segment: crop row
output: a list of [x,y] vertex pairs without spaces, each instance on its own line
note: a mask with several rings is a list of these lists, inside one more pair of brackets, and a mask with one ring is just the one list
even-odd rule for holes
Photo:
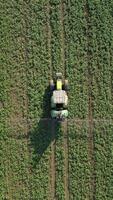
[[[0,64],[1,68],[0,75],[0,83],[1,87],[0,96],[0,105],[1,103],[0,112],[0,128],[1,132],[0,137],[0,143],[1,149],[0,153],[1,161],[1,170],[0,168],[1,174],[1,182],[0,187],[1,189],[0,194],[0,198],[3,199],[6,194],[7,190],[7,185],[6,178],[7,180],[6,170],[7,164],[5,167],[6,161],[5,163],[6,153],[6,145],[5,147],[6,142],[3,141],[7,139],[9,127],[7,125],[7,119],[10,112],[10,107],[9,103],[10,97],[9,98],[10,80],[10,76],[8,73],[10,65],[10,61],[11,61],[10,55],[12,48],[11,33],[9,32],[10,28],[10,25],[12,21],[7,18],[5,13],[4,12],[5,8],[6,10],[6,6],[2,1],[1,3],[1,8],[2,16],[0,16],[2,25],[1,28],[0,37],[1,35],[0,47],[2,51],[1,52],[1,60]],[[9,14],[9,10],[7,7],[7,15]],[[9,42],[7,42],[7,38],[11,38],[9,40]]]
[[86,118],[88,113],[88,75],[87,77],[88,72],[87,53],[87,46],[86,25],[86,21],[84,15],[84,6],[83,1],[78,1],[80,2],[74,1],[70,1],[72,2],[65,1],[65,5],[64,20],[65,28],[64,26],[65,31],[66,43],[66,70],[70,85],[69,98],[69,117],[72,118]]
[[[68,77],[70,85],[69,98],[69,115],[70,123],[68,123],[69,155],[69,185],[70,199],[90,199],[95,191],[95,199],[112,199],[112,181],[110,178],[113,169],[112,162],[113,158],[112,153],[112,125],[95,124],[92,130],[94,135],[94,155],[95,167],[90,161],[91,157],[89,147],[89,128],[87,123],[78,124],[73,122],[71,123],[72,118],[77,118],[84,119],[88,118],[89,109],[93,110],[93,117],[98,118],[113,118],[112,110],[113,106],[112,101],[112,93],[113,89],[112,78],[113,71],[112,62],[113,37],[112,24],[112,2],[106,3],[106,1],[99,2],[89,1],[85,4],[84,0],[76,1],[64,1],[58,0],[54,1],[32,1],[27,3],[19,1],[18,3],[13,1],[0,2],[1,6],[2,16],[0,16],[2,23],[0,35],[1,39],[0,46],[2,50],[1,57],[0,85],[2,89],[0,93],[0,127],[1,133],[0,137],[1,149],[0,153],[1,161],[0,197],[10,199],[51,199],[50,189],[51,181],[50,167],[51,145],[52,140],[51,135],[52,128],[50,122],[41,121],[40,118],[49,117],[49,101],[48,78],[53,73],[60,71],[64,74],[64,63],[66,60],[66,76]],[[65,199],[64,176],[65,171],[64,160],[65,154],[63,144],[64,130],[57,124],[55,130],[56,137],[55,158],[55,175],[56,183],[55,194],[58,199]],[[92,179],[94,171],[96,184],[92,192]],[[92,108],[89,108],[89,95],[91,95],[92,101]],[[90,77],[92,85],[88,86]],[[27,118],[31,119],[30,124],[27,122]],[[91,78],[88,73],[91,70]]]
[[7,198],[8,199],[16,199],[29,198],[29,191],[28,182],[29,184],[28,176],[29,172],[28,171],[29,156],[28,155],[26,135],[26,123],[23,123],[23,119],[26,115],[27,111],[26,110],[27,99],[26,94],[26,76],[25,72],[26,70],[25,51],[23,43],[24,43],[24,31],[22,18],[23,14],[23,9],[21,9],[23,5],[12,1],[11,0],[9,4],[6,0],[6,2],[1,2],[1,9],[2,13],[1,18],[2,25],[1,32],[1,47],[2,51],[1,55],[2,57],[1,62],[2,66],[1,71],[1,78],[2,78],[1,82],[2,86],[1,97],[1,102],[3,102],[2,111],[2,119],[1,125],[3,138],[2,136],[1,141],[1,147],[2,145],[1,155],[3,176],[2,183],[3,187],[1,187],[1,199]]
[[113,126],[111,122],[106,122],[102,123],[98,122],[94,124],[94,139],[95,153],[94,151],[95,159],[95,180],[96,184],[95,193],[95,198],[98,199],[107,199],[111,200],[113,197],[113,182],[111,178],[112,177],[113,169],[113,139],[112,135],[113,131]]
[[93,116],[96,118],[109,118],[113,117],[112,110],[113,110],[112,97],[112,72],[113,66],[112,57],[111,53],[113,48],[113,36],[112,23],[113,17],[111,13],[112,2],[108,2],[104,1],[95,3],[93,1],[89,1],[89,11],[90,23],[89,21],[90,28],[89,32],[90,40],[90,47],[89,45],[91,57],[90,55],[91,60],[90,65],[91,63],[92,71],[92,89],[93,107],[94,113],[93,111]]
[[55,76],[55,72],[59,72],[59,71],[63,73],[64,75],[64,69],[62,65],[62,48],[63,48],[62,43],[61,30],[62,32],[61,24],[62,26],[61,21],[61,0],[59,0],[55,2],[51,1],[50,2],[50,19],[51,35],[51,53],[52,65],[53,73]]
[[[1,127],[4,135],[6,134],[8,135],[6,142],[1,141],[3,147],[2,151],[3,161],[3,170],[5,170],[4,184],[2,181],[3,188],[1,187],[3,197],[18,199],[21,198],[37,198],[39,199],[50,198],[49,189],[50,176],[49,171],[50,171],[49,166],[50,146],[51,140],[51,129],[48,123],[45,126],[45,122],[37,121],[36,119],[48,117],[49,99],[47,85],[48,87],[48,76],[49,78],[51,73],[50,71],[48,50],[47,19],[45,12],[48,5],[43,2],[36,3],[32,2],[28,4],[20,2],[15,4],[11,1],[9,5],[6,3],[2,4],[2,9],[7,11],[7,16],[3,15],[3,42],[1,45],[5,52],[7,48],[7,56],[3,51],[2,55],[4,60],[4,69],[3,76],[9,76],[7,80],[9,85],[9,100],[6,99],[6,104],[8,104],[10,108],[9,113],[8,110],[8,105],[3,112],[3,120],[6,120],[5,114],[8,112],[9,119],[9,130],[4,133],[6,127]],[[61,45],[58,48],[60,35],[60,20],[56,20],[55,16],[58,15],[59,6],[51,4],[50,22],[52,31],[51,45],[54,45],[50,48],[56,52],[60,48],[61,53]],[[62,138],[58,137],[56,149],[56,163],[57,168],[56,179],[57,180],[56,187],[56,195],[61,196],[63,191],[61,189],[63,184],[63,180],[62,176],[63,170],[61,162],[62,148],[60,142]],[[52,62],[60,67],[55,70],[54,64],[52,69],[56,71],[60,69],[61,58],[59,52],[59,59],[52,54]],[[6,84],[5,89],[8,90],[7,83],[2,79],[2,84]],[[26,123],[27,118],[31,118],[30,124]],[[4,93],[0,98],[6,98]],[[1,122],[2,126],[5,126],[5,122]],[[54,40],[55,34],[58,39]],[[59,23],[57,27],[56,25],[56,21]],[[18,190],[16,190],[17,185],[19,185]],[[5,150],[7,144],[7,152]],[[9,46],[4,46],[8,43]],[[56,62],[59,60],[59,64]],[[7,66],[7,72],[5,72]],[[59,168],[61,168],[60,173]]]
[[91,166],[89,154],[88,137],[88,127],[87,123],[83,122],[85,123],[70,123],[70,125],[68,125],[69,145],[69,193],[70,199],[74,199],[77,198],[82,200],[83,199],[88,199],[92,198],[92,195],[91,191],[92,187],[91,174]]
[[87,123],[81,123],[80,125],[73,119],[88,119],[88,111],[89,107],[88,103],[89,99],[89,90],[88,86],[89,82],[88,67],[89,69],[88,62],[88,49],[87,26],[87,22],[85,16],[85,6],[83,1],[70,1],[72,2],[65,1],[65,20],[64,22],[65,26],[66,48],[66,73],[69,80],[70,85],[69,98],[69,116],[70,120],[68,124],[68,128],[69,158],[69,195],[70,199],[88,199],[92,198],[91,188],[92,190],[91,175],[92,167],[90,161],[90,156],[91,158],[88,141],[89,134],[88,127]]
[[[1,198],[16,199],[29,199],[31,195],[37,197],[39,193],[41,195],[40,199],[43,199],[48,196],[47,192],[43,191],[43,188],[47,188],[48,178],[48,172],[46,163],[48,163],[48,160],[42,159],[41,164],[39,164],[37,168],[34,168],[33,172],[30,171],[34,164],[33,162],[39,153],[35,152],[35,146],[32,147],[33,142],[35,137],[33,134],[35,132],[30,132],[29,128],[29,124],[25,121],[27,117],[33,119],[33,117],[38,118],[43,114],[43,103],[46,109],[45,99],[43,100],[44,95],[48,76],[49,70],[46,52],[46,38],[44,26],[45,24],[44,18],[45,19],[44,13],[42,13],[42,6],[38,7],[30,5],[25,3],[19,2],[18,3],[11,1],[10,3],[2,2],[2,8],[3,12],[2,19],[1,44],[2,52],[2,62],[1,83],[2,89],[0,102],[2,111],[2,119],[0,123],[3,137],[1,137],[1,142],[2,146],[1,153],[2,163],[1,170],[1,174],[3,178],[1,180]],[[34,18],[35,13],[34,9],[39,9],[38,14],[38,19],[41,16],[40,22],[36,23],[37,17]],[[40,128],[40,132],[36,131],[36,136],[41,133],[43,135],[43,129]],[[45,141],[41,136],[40,139],[42,142],[42,146],[44,146]],[[39,178],[34,187],[34,184],[32,188],[32,185],[37,177]],[[33,44],[39,42],[39,47]],[[35,29],[35,24],[40,29]],[[38,180],[41,185],[39,189]],[[28,27],[32,25],[32,30]],[[37,187],[38,188],[38,194],[37,193]],[[29,44],[28,41],[28,36],[29,38]],[[40,34],[43,32],[45,34]],[[1,105],[4,103],[4,106]],[[5,122],[8,121],[8,124]],[[32,51],[32,47],[34,48]],[[36,38],[39,37],[40,39]]]
[[48,94],[48,78],[50,75],[49,56],[48,51],[49,53],[48,46],[47,22],[46,9],[47,5],[44,1],[36,2],[30,1],[28,8],[28,13],[26,17],[27,18],[28,28],[27,32],[28,42],[27,46],[28,52],[28,65],[27,74],[28,96],[29,101],[28,110],[28,118],[34,121],[31,126],[29,142],[29,146],[31,158],[31,174],[29,175],[31,184],[31,197],[34,199],[47,199],[51,198],[50,195],[50,173],[49,164],[50,154],[51,132],[51,128],[48,123],[50,122],[41,121],[40,119],[50,116],[48,114],[48,107],[49,103]]
[[[49,91],[47,87],[48,85],[48,76],[49,78],[53,71],[54,74],[57,71],[62,71],[61,64],[61,47],[60,38],[61,36],[59,12],[59,2],[55,4],[51,2],[46,4],[42,2],[39,4],[35,4],[31,1],[31,17],[30,22],[31,26],[28,30],[29,41],[27,46],[28,50],[28,58],[29,68],[27,72],[28,87],[29,109],[28,114],[31,119],[41,118],[50,117],[49,112]],[[54,169],[49,169],[51,160],[49,161],[52,152],[50,147],[52,140],[51,142],[52,127],[49,125],[50,121],[47,122],[41,121],[37,124],[35,120],[35,125],[32,125],[32,129],[30,132],[30,146],[31,156],[32,164],[31,162],[32,172],[31,178],[32,188],[32,198],[45,199],[43,198],[50,199],[53,194],[50,194],[51,180],[53,178],[49,171],[54,170]],[[55,149],[55,181],[55,195],[60,199],[64,199],[63,178],[63,159],[62,136],[62,132],[58,126],[55,130],[55,136],[56,140]],[[49,11],[50,12],[45,15],[45,11]]]
[[[64,44],[62,40],[63,31],[62,26],[63,21],[62,16],[62,11],[61,6],[62,8],[61,0],[55,1],[57,2],[50,1],[50,17],[51,35],[51,49],[52,67],[53,73],[55,76],[55,72],[62,72],[63,76],[65,73],[64,69],[65,71],[64,62],[65,56],[62,52],[64,51]],[[55,188],[55,192],[56,198],[61,199],[65,199],[64,180],[64,172],[65,168],[64,163],[64,156],[63,137],[64,131],[61,126],[60,124],[56,124],[55,135],[56,140],[55,145],[55,183],[56,181]]]
[[112,21],[113,17],[111,13],[112,2],[108,2],[104,1],[95,3],[95,5],[93,1],[89,1],[89,5],[90,27],[90,47],[91,61],[90,61],[92,69],[92,88],[93,110],[93,117],[99,120],[104,118],[108,120],[105,122],[100,121],[94,125],[93,133],[94,135],[94,146],[95,152],[94,150],[95,164],[95,180],[96,184],[95,193],[95,199],[113,199],[112,187],[112,183],[110,178],[113,169],[112,164],[113,160],[112,151],[112,126],[110,120],[113,116],[112,90],[113,86],[112,81],[112,70],[113,68],[111,52],[113,48],[113,40]]

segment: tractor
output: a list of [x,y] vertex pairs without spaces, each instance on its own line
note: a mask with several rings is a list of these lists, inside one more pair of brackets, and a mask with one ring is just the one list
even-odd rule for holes
[[53,119],[62,120],[67,118],[68,116],[68,112],[67,108],[68,102],[68,97],[67,93],[69,88],[68,84],[68,80],[63,80],[62,73],[56,73],[56,75],[54,79],[50,80],[50,84],[51,98],[51,116]]

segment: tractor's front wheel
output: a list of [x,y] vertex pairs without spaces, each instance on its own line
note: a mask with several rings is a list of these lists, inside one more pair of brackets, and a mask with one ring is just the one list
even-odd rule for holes
[[69,85],[68,80],[65,80],[64,83],[64,90],[68,91],[69,89]]
[[50,80],[50,90],[53,91],[55,86],[54,83],[54,81],[52,80]]

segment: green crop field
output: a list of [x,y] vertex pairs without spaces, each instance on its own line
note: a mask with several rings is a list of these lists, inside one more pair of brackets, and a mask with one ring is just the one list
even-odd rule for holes
[[[0,3],[0,200],[113,200],[113,1],[111,0],[21,0],[1,0]],[[53,77],[56,72],[61,72],[69,81],[70,88],[69,93],[69,106],[68,104],[69,115],[68,119],[60,123],[50,119],[50,93],[48,87],[49,79]]]

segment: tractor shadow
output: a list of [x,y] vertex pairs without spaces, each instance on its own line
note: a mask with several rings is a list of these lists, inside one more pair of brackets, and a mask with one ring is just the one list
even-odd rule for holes
[[[45,154],[50,154],[50,149],[51,143],[59,138],[59,131],[58,131],[61,125],[60,124],[58,121],[50,118],[50,98],[51,96],[49,88],[50,87],[46,88],[45,92],[43,97],[42,106],[43,113],[40,119],[37,123],[31,130],[29,133],[29,138],[30,142],[29,147],[32,151],[31,150],[32,154],[31,156],[32,158],[32,168],[36,168],[36,167],[39,163],[41,159],[41,158],[45,157]],[[54,134],[53,132],[54,130]]]

